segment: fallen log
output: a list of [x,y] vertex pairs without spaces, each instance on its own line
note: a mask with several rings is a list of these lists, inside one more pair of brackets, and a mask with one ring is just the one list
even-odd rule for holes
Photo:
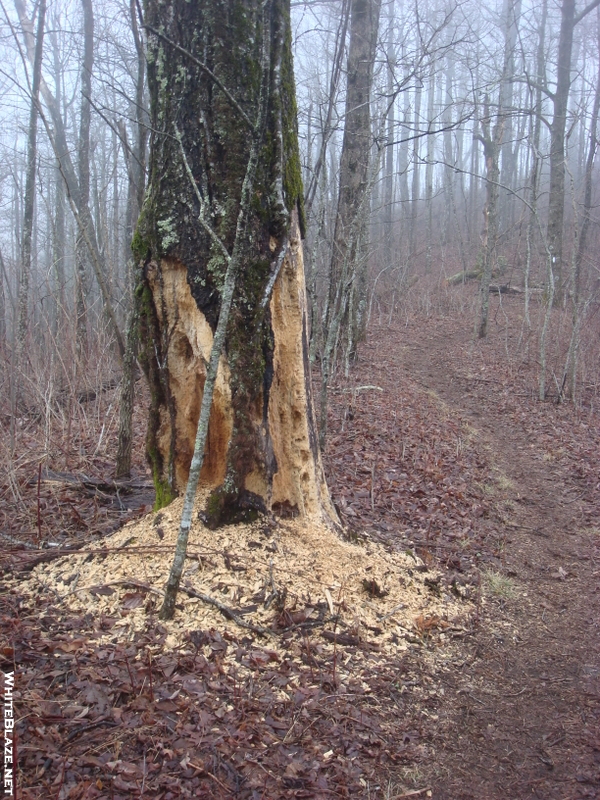
[[468,271],[462,271],[454,275],[447,278],[446,281],[447,285],[456,285],[471,280],[480,279],[482,274],[480,270],[470,270]]
[[[40,479],[40,483],[70,486],[77,488],[91,490],[95,490],[106,493],[120,493],[127,494],[135,491],[148,490],[153,489],[153,483],[148,481],[128,479],[120,480],[109,480],[62,472],[57,472],[48,469],[43,471]],[[29,481],[30,485],[37,484],[37,477]]]
[[490,284],[489,291],[490,289],[490,293],[508,294],[515,295],[520,295],[524,293],[523,289],[517,287],[513,287],[508,284]]

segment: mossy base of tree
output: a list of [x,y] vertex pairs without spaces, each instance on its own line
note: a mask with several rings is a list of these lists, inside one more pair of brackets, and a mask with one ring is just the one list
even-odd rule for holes
[[153,508],[155,512],[160,510],[170,504],[177,496],[167,482],[159,479],[155,475],[154,479],[155,491],[155,500]]
[[235,492],[228,492],[224,487],[219,487],[211,492],[207,502],[205,511],[201,513],[202,522],[211,530],[215,530],[226,525],[255,522],[260,515],[268,513],[263,498],[249,491]]

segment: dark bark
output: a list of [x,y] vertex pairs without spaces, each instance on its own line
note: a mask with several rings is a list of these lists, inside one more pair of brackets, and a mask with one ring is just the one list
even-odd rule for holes
[[138,347],[138,335],[139,331],[138,308],[137,304],[133,304],[128,324],[126,349],[123,359],[123,372],[120,391],[118,442],[115,463],[115,475],[117,479],[130,477],[133,439],[132,423],[133,419],[135,381],[136,373],[136,362]]
[[[134,116],[135,122],[133,148],[128,147],[126,127],[122,126],[121,137],[125,144],[125,155],[128,171],[128,191],[126,221],[126,241],[129,250],[132,241],[134,228],[137,223],[144,197],[147,135],[146,110],[144,101],[145,81],[145,57],[137,23],[137,13],[134,0],[130,1],[130,16],[138,60]],[[134,395],[137,363],[139,324],[139,308],[137,303],[133,302],[128,323],[127,342],[123,363],[123,374],[121,383],[118,440],[115,473],[117,478],[130,475],[132,454]],[[132,258],[128,258],[127,278],[130,291],[134,288],[134,275],[136,268]]]
[[[207,364],[221,310],[226,267],[237,251],[241,257],[212,405],[202,478],[215,487],[207,514],[214,525],[282,505],[306,512],[328,503],[316,445],[308,374],[306,317],[300,235],[303,225],[303,194],[298,151],[288,3],[283,0],[260,2],[202,0],[198,2],[146,0],[145,11],[148,36],[148,73],[151,107],[149,183],[133,247],[144,267],[139,288],[141,360],[150,382],[152,400],[148,439],[148,454],[157,488],[157,505],[167,501],[186,486],[207,374]],[[256,133],[254,129],[263,96],[266,100],[266,116],[243,227],[238,225],[247,168]],[[263,25],[269,52],[268,69],[263,72]]]

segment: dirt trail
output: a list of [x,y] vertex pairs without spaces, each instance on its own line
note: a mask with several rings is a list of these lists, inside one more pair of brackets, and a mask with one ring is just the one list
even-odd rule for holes
[[448,321],[405,329],[398,360],[410,377],[437,394],[452,412],[468,422],[504,481],[500,500],[506,537],[503,574],[511,580],[493,587],[474,636],[461,645],[464,667],[444,681],[445,699],[439,710],[440,717],[436,740],[435,799],[483,798],[493,800],[600,798],[600,669],[599,538],[586,517],[581,488],[566,465],[552,455],[532,433],[525,415],[510,414],[499,384],[484,367],[492,344],[474,342],[464,324]]

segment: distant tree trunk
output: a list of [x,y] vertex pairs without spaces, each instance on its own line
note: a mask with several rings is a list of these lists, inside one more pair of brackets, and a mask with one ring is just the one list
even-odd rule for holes
[[553,115],[550,131],[551,135],[550,150],[550,178],[547,235],[550,262],[549,269],[553,270],[555,289],[554,293],[556,302],[561,302],[563,295],[563,239],[565,191],[566,128],[569,96],[571,85],[571,71],[573,40],[575,26],[591,11],[600,4],[600,0],[594,0],[576,15],[575,0],[562,0],[557,69],[557,80],[556,89],[553,95]]
[[[66,212],[65,183],[61,174],[60,166],[57,162],[54,172],[54,214],[52,222],[52,269],[54,280],[54,288],[56,299],[56,314],[55,323],[56,331],[62,331],[67,312],[65,262]],[[62,103],[62,84],[63,78],[60,61],[60,56],[56,34],[58,23],[55,19],[51,24],[49,34],[52,47],[56,101],[57,106],[60,110]]]
[[[145,56],[138,29],[135,0],[130,1],[130,16],[138,60],[134,117],[136,121],[134,145],[132,149],[125,147],[125,156],[128,167],[128,194],[126,220],[126,234],[127,246],[130,253],[134,227],[137,223],[142,205],[144,195],[147,135],[146,114],[144,99],[145,79]],[[129,477],[131,472],[133,433],[132,427],[133,421],[136,363],[138,350],[139,310],[133,296],[128,324],[126,349],[123,361],[123,373],[120,393],[118,442],[115,469],[116,478]],[[132,258],[128,258],[127,280],[131,291],[137,269]],[[126,129],[123,125],[122,137],[126,143]]]
[[59,324],[65,317],[67,308],[66,303],[65,249],[66,228],[65,223],[65,197],[64,182],[57,166],[54,173],[55,179],[54,202],[54,215],[52,233],[53,270],[58,307],[56,321],[57,331],[63,327]]
[[[396,99],[393,93],[394,89],[394,74],[393,70],[396,60],[395,46],[393,38],[394,32],[394,4],[392,0],[388,10],[388,30],[387,59],[388,63],[387,88],[389,107],[387,114],[387,140],[384,159],[383,212],[381,216],[383,222],[384,268],[389,268],[394,260],[393,254],[394,192],[394,161],[395,111]],[[407,158],[404,154],[399,160],[398,168],[401,174],[406,173],[407,165]]]
[[[212,374],[207,363],[219,322],[228,319],[214,390],[205,453],[199,452],[203,480],[215,487],[207,508],[208,522],[214,526],[263,510],[334,516],[322,473],[311,400],[306,301],[302,256],[303,194],[298,146],[288,1],[282,0],[200,0],[192,5],[184,0],[147,0],[148,72],[152,117],[148,190],[134,240],[134,250],[142,264],[142,280],[136,291],[140,310],[140,358],[150,382],[152,400],[148,436],[148,454],[157,490],[157,506],[185,489],[195,445],[203,393]],[[230,287],[231,262],[235,278],[230,314],[224,290]]]
[[538,204],[539,184],[541,160],[540,155],[540,141],[543,103],[542,94],[542,87],[545,82],[545,41],[548,5],[548,0],[543,0],[538,38],[536,65],[537,77],[537,84],[535,88],[535,94],[534,115],[530,122],[530,129],[531,135],[530,146],[531,154],[530,197],[529,201],[530,209],[526,239],[526,262],[524,276],[525,297],[524,302],[524,321],[527,327],[530,328],[529,306],[530,295],[529,286],[531,271],[532,252],[535,239],[535,232],[538,227]]
[[489,104],[486,103],[485,115],[481,123],[482,134],[476,137],[483,144],[486,169],[486,202],[483,209],[484,223],[482,235],[481,260],[482,274],[480,288],[480,307],[478,331],[478,338],[484,338],[487,334],[489,303],[489,290],[495,258],[498,227],[499,167],[499,156],[502,139],[503,122],[500,107],[496,116],[493,133],[490,133]]
[[353,291],[359,291],[361,274],[367,267],[360,261],[365,251],[364,242],[369,205],[369,169],[372,141],[370,104],[374,62],[380,11],[380,0],[352,0],[348,58],[344,132],[339,172],[339,191],[330,274],[327,331],[336,326],[335,318],[339,317],[339,331],[347,336],[351,348],[357,343],[354,337],[357,320],[350,318],[351,296]]
[[[494,264],[496,263],[496,254],[499,220],[500,155],[503,150],[503,144],[506,122],[511,116],[508,99],[512,97],[512,76],[514,60],[514,49],[517,32],[517,20],[520,13],[521,0],[504,0],[504,47],[503,64],[498,95],[498,100],[493,130],[490,134],[490,109],[487,100],[483,119],[481,123],[482,135],[476,135],[477,139],[483,143],[486,168],[486,202],[484,208],[484,228],[482,246],[482,274],[480,292],[480,316],[478,330],[478,338],[484,338],[487,333],[489,302],[489,288]],[[504,151],[509,161],[512,153],[510,142],[509,149]]]
[[6,271],[4,261],[1,250],[0,251],[0,354],[4,355],[6,351],[6,337],[7,327],[6,320],[7,316],[6,311],[6,298],[5,289]]
[[[567,382],[567,395],[571,400],[575,398],[580,337],[585,304],[582,300],[581,294],[582,270],[584,256],[586,252],[587,238],[591,221],[594,162],[598,146],[598,139],[597,132],[600,109],[600,65],[599,67],[595,92],[590,127],[588,147],[584,176],[583,218],[577,244],[577,248],[574,260],[572,296],[573,310],[573,325],[572,332],[563,381],[563,385]],[[599,17],[598,38],[598,51],[600,54],[600,19]]]
[[37,133],[39,110],[39,102],[46,7],[46,0],[41,0],[38,10],[38,21],[33,64],[33,73],[31,85],[30,116],[29,120],[25,190],[21,244],[21,258],[17,296],[18,316],[16,332],[15,367],[15,379],[18,380],[18,374],[22,361],[27,338],[29,293],[31,276],[32,240],[36,186],[37,156]]
[[449,243],[452,215],[454,204],[454,171],[453,166],[454,162],[453,145],[452,118],[453,100],[452,96],[455,81],[454,74],[454,54],[450,51],[446,59],[446,68],[444,92],[445,92],[442,120],[445,129],[443,135],[444,183],[444,196],[445,194],[442,240],[445,246]]
[[[90,185],[90,134],[91,112],[91,81],[94,57],[94,20],[92,0],[81,0],[84,24],[84,48],[80,76],[81,96],[78,150],[78,169],[79,203],[80,210],[86,209],[89,215]],[[87,314],[86,302],[89,253],[84,231],[79,229],[76,246],[76,315],[77,347],[79,359],[84,363],[87,359],[88,349]]]
[[[411,191],[411,212],[409,234],[409,263],[413,266],[416,259],[417,243],[418,239],[417,234],[418,218],[418,214],[420,199],[420,163],[419,152],[420,138],[416,135],[413,142],[413,155],[412,159],[413,167]],[[414,130],[417,131],[420,123],[420,111],[422,90],[421,87],[421,82],[418,82],[415,92],[414,107]]]
[[347,83],[344,132],[339,171],[339,188],[329,278],[329,292],[325,325],[325,339],[321,360],[321,384],[319,421],[321,448],[325,442],[327,426],[327,398],[329,382],[340,340],[344,339],[347,362],[355,357],[357,343],[361,336],[361,325],[366,316],[366,263],[360,263],[366,257],[370,190],[369,170],[372,141],[370,103],[380,10],[380,0],[351,0],[350,37],[347,66]]
[[[479,148],[476,144],[479,125],[479,106],[477,101],[474,106],[473,121],[473,143],[471,147],[470,171],[471,173],[469,193],[469,207],[468,211],[469,223],[471,231],[476,231],[479,227],[479,208],[480,180],[474,177],[480,175],[479,160]],[[475,85],[478,85],[479,77],[478,66],[480,62],[476,57],[475,62]],[[471,234],[471,239],[474,240],[474,234]]]
[[[504,117],[504,128],[500,159],[501,163],[500,184],[510,190],[514,190],[517,170],[516,145],[513,141],[514,137],[513,128],[513,106],[514,84],[513,80],[515,69],[514,62],[515,50],[519,28],[522,0],[504,0],[503,15],[504,39],[504,62],[500,104]],[[502,204],[500,215],[503,221],[503,227],[511,226],[515,208],[513,197],[510,191],[503,193]]]
[[453,93],[455,89],[455,81],[454,56],[450,53],[447,60],[443,122],[445,129],[443,136],[444,165],[444,178],[445,206],[443,240],[445,245],[458,245],[458,249],[463,272],[466,272],[468,268],[461,227],[456,205],[456,174],[455,166],[460,163],[461,152],[458,139],[455,153],[453,143],[452,120],[452,110],[454,103]]
[[[595,92],[590,125],[588,147],[584,175],[583,220],[577,246],[573,279],[573,303],[576,308],[580,300],[581,288],[581,275],[583,260],[586,251],[588,234],[592,218],[592,199],[594,164],[598,145],[598,122],[600,111],[600,63],[599,70],[597,74]],[[598,29],[598,52],[600,56],[600,16],[599,14]]]
[[[433,211],[433,201],[434,153],[435,137],[427,136],[427,160],[425,180],[425,201],[427,217],[426,230],[426,272],[430,273],[432,266]],[[435,96],[436,82],[435,65],[431,64],[430,77],[428,88],[427,125],[433,125],[434,121]]]
[[551,126],[550,159],[550,179],[547,236],[551,262],[550,267],[553,271],[556,288],[555,295],[557,302],[562,298],[563,250],[563,238],[565,187],[565,141],[568,101],[571,82],[571,58],[575,17],[575,0],[563,0],[561,8],[561,18],[557,70],[557,83],[554,95],[554,110]]

